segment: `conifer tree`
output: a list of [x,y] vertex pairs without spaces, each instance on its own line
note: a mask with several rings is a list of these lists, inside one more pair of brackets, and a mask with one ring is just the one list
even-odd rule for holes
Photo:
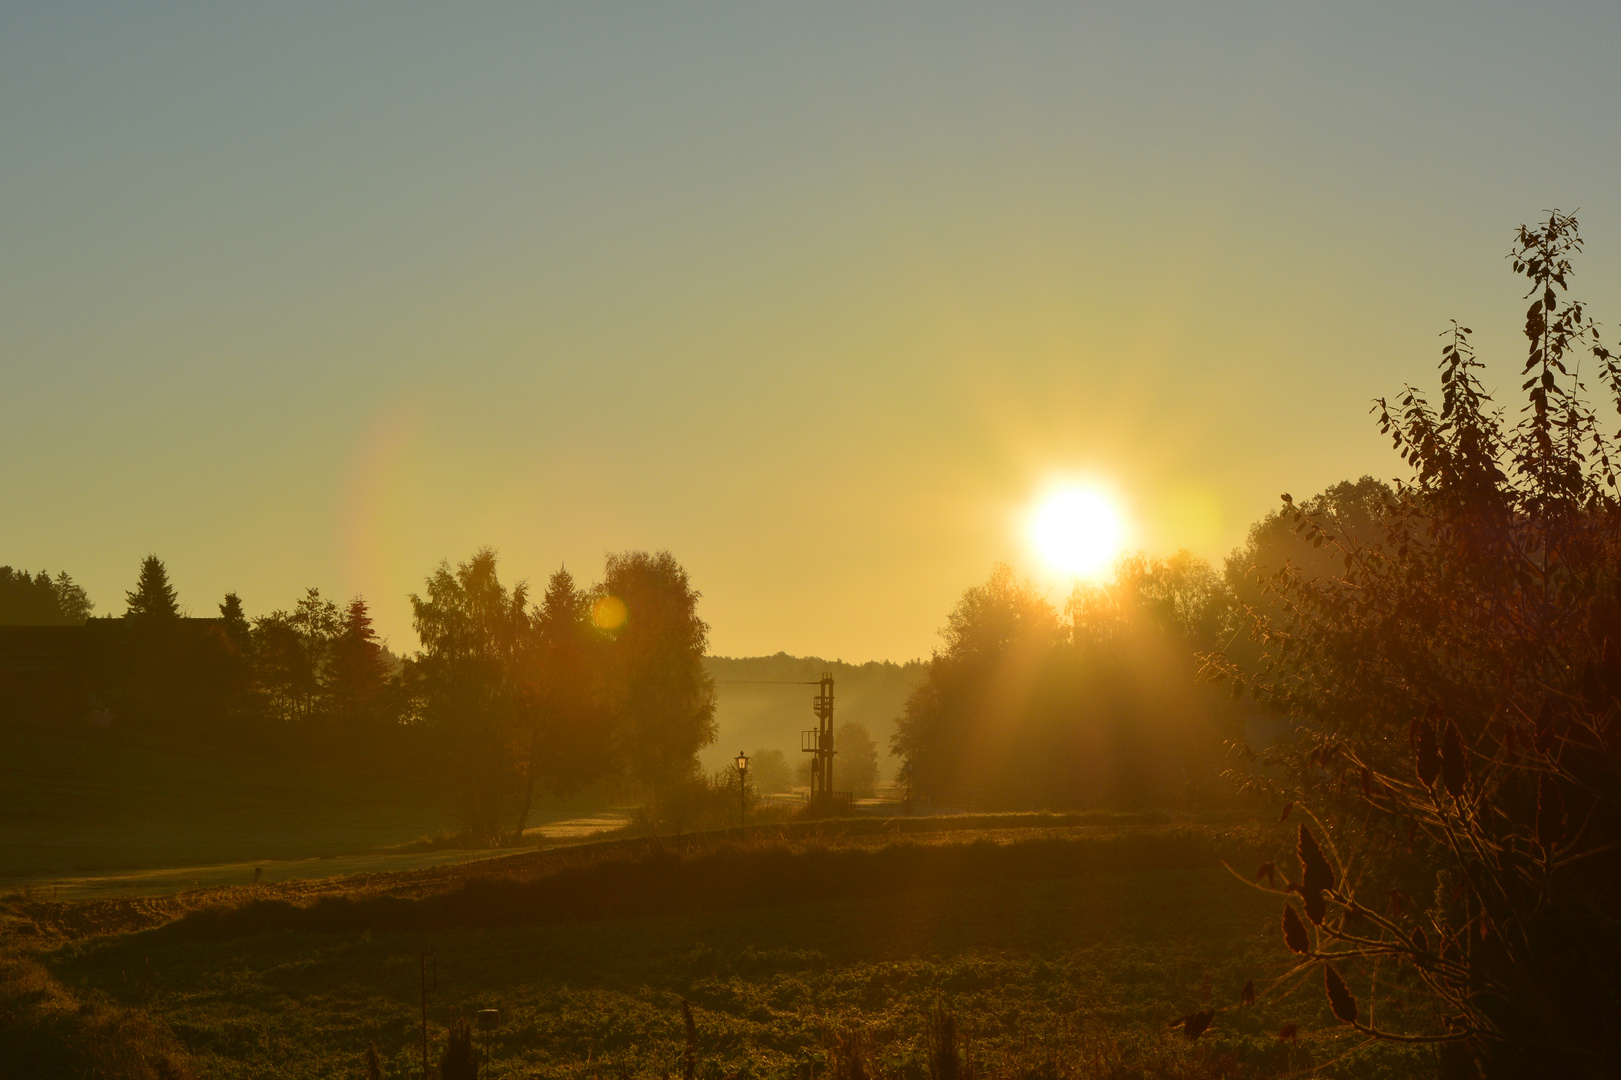
[[227,639],[242,655],[247,655],[251,650],[251,628],[245,614],[241,600],[238,594],[231,592],[226,594],[219,608]]
[[369,725],[380,718],[380,709],[386,698],[389,675],[389,665],[373,627],[365,599],[358,596],[351,600],[341,617],[340,630],[331,642],[326,671],[326,698],[333,719],[350,726]]
[[180,615],[176,591],[169,581],[164,563],[154,554],[149,554],[142,562],[136,589],[126,593],[127,604],[126,617],[145,619],[176,619]]

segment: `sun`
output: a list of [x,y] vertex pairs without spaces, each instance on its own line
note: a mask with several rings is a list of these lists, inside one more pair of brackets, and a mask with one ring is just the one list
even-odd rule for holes
[[1077,577],[1094,577],[1108,568],[1122,550],[1125,538],[1125,523],[1119,508],[1109,496],[1093,487],[1069,486],[1053,491],[1038,504],[1031,518],[1030,538],[1038,554],[1055,570]]

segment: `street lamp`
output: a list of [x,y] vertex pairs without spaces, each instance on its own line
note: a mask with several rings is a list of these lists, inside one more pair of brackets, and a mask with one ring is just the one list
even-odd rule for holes
[[746,754],[740,751],[735,760],[739,775],[740,797],[740,826],[746,825],[746,772],[750,761]]

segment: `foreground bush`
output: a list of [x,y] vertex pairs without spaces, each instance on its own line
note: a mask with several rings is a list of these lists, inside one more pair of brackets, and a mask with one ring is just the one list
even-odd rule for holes
[[1289,568],[1272,579],[1273,606],[1251,614],[1262,662],[1244,671],[1215,658],[1212,667],[1297,721],[1298,737],[1249,782],[1309,814],[1291,858],[1262,866],[1257,877],[1286,895],[1282,936],[1300,962],[1279,987],[1302,982],[1322,988],[1337,1018],[1376,1038],[1436,1043],[1445,1072],[1518,1077],[1613,1076],[1621,1012],[1621,892],[1621,818],[1617,729],[1621,688],[1621,520],[1612,443],[1578,376],[1582,363],[1621,404],[1621,371],[1580,304],[1567,296],[1572,256],[1582,248],[1575,218],[1555,212],[1541,227],[1520,229],[1511,262],[1530,285],[1523,410],[1506,418],[1481,383],[1468,329],[1454,325],[1442,350],[1440,407],[1412,388],[1376,411],[1414,475],[1386,499],[1372,540],[1328,517],[1287,507],[1303,537],[1338,554],[1344,574],[1323,580]]

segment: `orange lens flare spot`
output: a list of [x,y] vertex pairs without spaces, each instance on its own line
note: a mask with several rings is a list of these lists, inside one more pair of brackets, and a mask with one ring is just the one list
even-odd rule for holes
[[617,597],[609,595],[601,597],[594,601],[591,614],[593,623],[599,628],[605,630],[618,630],[628,619],[628,610],[624,602]]

